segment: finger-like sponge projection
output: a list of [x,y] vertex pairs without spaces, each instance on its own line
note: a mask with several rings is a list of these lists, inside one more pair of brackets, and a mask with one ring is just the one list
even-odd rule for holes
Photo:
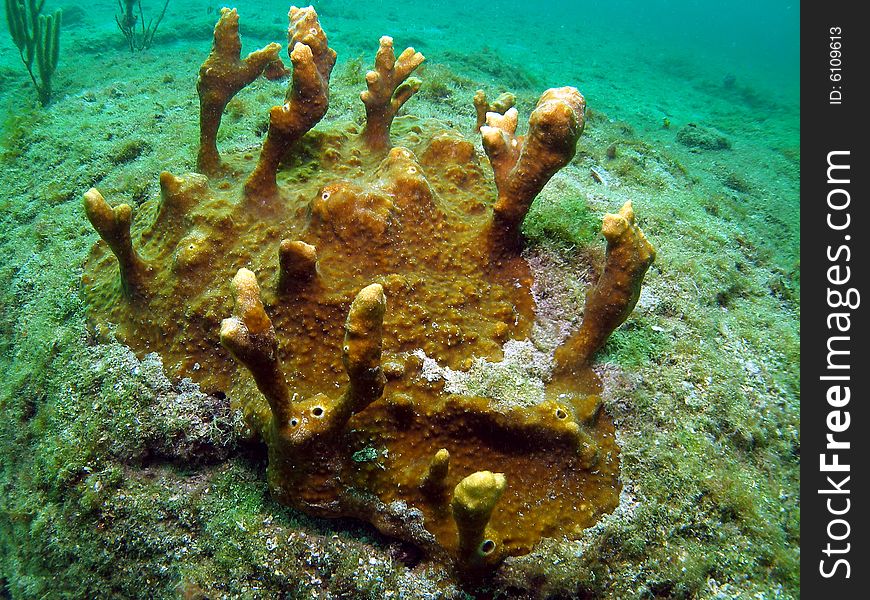
[[557,372],[578,372],[586,368],[593,356],[604,344],[612,332],[625,321],[634,308],[640,295],[642,280],[657,254],[636,222],[632,203],[628,200],[618,213],[604,215],[601,231],[607,241],[607,246],[604,269],[597,282],[587,293],[583,319],[580,328],[567,339],[555,353]]
[[265,310],[260,297],[260,290],[255,274],[249,270],[241,268],[233,278],[232,285],[235,307],[235,316],[223,320],[220,329],[220,341],[232,354],[252,374],[258,388],[268,402],[272,415],[273,426],[283,428],[288,426],[292,417],[292,401],[282,372],[278,354],[278,343],[273,325]]
[[502,115],[515,105],[516,99],[514,94],[507,92],[502,93],[492,102],[490,103],[484,90],[477,90],[473,98],[477,119],[475,126],[475,130],[479,132],[482,126],[486,124],[487,113],[492,112]]
[[222,8],[220,18],[214,29],[214,43],[210,54],[200,68],[197,89],[200,100],[200,143],[196,167],[203,173],[216,176],[223,169],[216,143],[217,135],[224,109],[230,100],[242,89],[261,75],[273,80],[285,75],[286,70],[279,56],[280,44],[272,43],[261,49],[250,53],[243,61],[240,57],[241,45],[239,34],[239,18],[236,9]]
[[366,109],[366,123],[362,135],[365,144],[370,150],[382,151],[390,148],[390,126],[399,110],[409,98],[418,92],[423,81],[417,78],[409,78],[410,74],[424,61],[424,56],[410,47],[405,49],[396,59],[393,48],[393,38],[384,35],[380,40],[380,47],[375,58],[375,68],[366,74],[367,91],[362,92],[361,97]]
[[280,241],[279,250],[279,270],[278,289],[280,293],[288,293],[307,283],[316,276],[317,260],[316,247],[301,241],[285,240]]
[[293,68],[292,80],[283,105],[273,107],[269,114],[269,127],[257,166],[246,182],[245,193],[256,202],[264,202],[277,194],[276,173],[281,160],[291,145],[318,123],[327,112],[329,101],[329,79],[336,60],[336,53],[328,44],[327,38],[312,7],[298,8],[294,6],[289,11],[288,47]]
[[127,204],[120,204],[112,209],[98,190],[91,188],[84,196],[84,207],[87,218],[114,254],[119,265],[121,286],[126,297],[132,299],[139,298],[147,294],[147,281],[152,270],[151,266],[141,258],[133,248],[130,231],[132,215],[132,208]]
[[506,479],[504,474],[481,471],[468,476],[457,484],[451,502],[452,515],[456,523],[458,534],[458,559],[462,570],[466,573],[474,573],[483,567],[488,557],[496,551],[496,542],[490,539],[485,539],[485,533],[494,509],[506,488]]
[[496,230],[512,240],[518,236],[520,227],[534,199],[551,177],[572,159],[576,150],[576,144],[585,126],[585,99],[575,87],[551,88],[542,95],[530,117],[527,136],[516,136],[519,112],[513,107],[501,115],[495,112],[487,112],[487,124],[480,128],[484,148],[491,162],[498,191],[498,198],[494,207],[493,222]]

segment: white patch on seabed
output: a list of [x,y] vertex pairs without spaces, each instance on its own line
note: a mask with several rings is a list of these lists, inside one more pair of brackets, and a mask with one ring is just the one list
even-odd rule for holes
[[544,383],[552,369],[553,356],[536,348],[529,339],[521,341],[509,340],[503,347],[504,358],[498,362],[490,362],[482,358],[476,358],[468,371],[460,371],[441,366],[435,359],[428,357],[421,348],[411,353],[423,361],[421,376],[428,381],[444,380],[446,392],[469,396],[482,396],[490,399],[495,408],[526,407],[537,405],[545,400]]
[[633,520],[640,503],[633,485],[629,483],[624,483],[620,493],[619,502],[616,508],[611,512],[604,515],[595,523],[582,531],[578,539],[565,542],[574,546],[574,552],[576,556],[581,557],[591,545],[599,543],[599,535],[607,531],[613,522],[627,523]]
[[422,360],[422,367],[421,376],[426,380],[430,382],[436,381],[442,379],[446,379],[445,372],[447,369],[441,367],[436,360],[427,356],[424,350],[420,349],[417,349],[410,354],[417,357]]
[[[588,283],[585,276],[585,265],[573,265],[559,257],[542,251],[525,256],[535,276],[531,292],[537,308],[531,339],[507,341],[503,346],[503,358],[496,363],[477,357],[467,371],[459,371],[443,366],[419,348],[411,353],[422,361],[421,377],[427,381],[444,381],[446,393],[489,398],[495,410],[517,407],[529,408],[545,401],[545,382],[549,380],[553,367],[553,351],[578,325],[580,309]],[[580,272],[577,277],[564,277],[555,274],[573,267]]]
[[[507,341],[503,346],[503,360],[492,363],[483,358],[475,358],[469,370],[461,371],[442,366],[420,348],[410,353],[422,361],[421,377],[429,382],[444,381],[446,393],[489,398],[495,410],[516,407],[532,407],[545,401],[545,382],[549,380],[553,370],[553,352],[579,325],[582,308],[589,285],[587,264],[540,250],[524,253],[534,275],[531,293],[536,306],[536,314],[530,339]],[[657,296],[644,287],[639,305],[655,305],[658,301]]]

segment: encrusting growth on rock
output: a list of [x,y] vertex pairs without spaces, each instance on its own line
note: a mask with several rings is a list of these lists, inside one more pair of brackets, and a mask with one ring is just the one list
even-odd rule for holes
[[197,89],[200,100],[200,143],[196,167],[203,173],[210,175],[219,174],[222,165],[216,142],[217,134],[226,105],[238,92],[261,75],[271,80],[285,76],[287,72],[279,56],[281,45],[272,43],[262,49],[250,53],[243,61],[240,57],[241,45],[239,34],[239,18],[236,9],[224,8],[214,30],[214,40],[211,52],[200,68]]
[[[408,77],[424,58],[411,48],[394,58],[391,38],[382,38],[374,70],[367,74],[365,130],[352,121],[308,133],[328,110],[329,78],[336,58],[312,7],[289,10],[292,78],[285,105],[271,108],[269,130],[258,161],[249,152],[200,151],[200,168],[212,173],[160,174],[160,197],[139,204],[135,217],[127,204],[111,208],[95,188],[85,193],[85,213],[103,240],[96,242],[82,277],[91,323],[142,353],[158,352],[174,376],[191,378],[207,393],[224,393],[268,447],[268,485],[276,500],[317,516],[359,518],[386,534],[417,545],[432,560],[450,564],[468,582],[488,576],[505,558],[529,553],[543,537],[574,538],[617,506],[620,492],[618,448],[612,418],[602,409],[600,380],[589,365],[593,353],[631,310],[654,252],[635,223],[630,204],[604,220],[603,231],[608,240],[607,264],[587,300],[582,327],[560,348],[534,337],[536,318],[535,274],[521,249],[520,225],[537,192],[572,156],[584,123],[585,100],[574,87],[546,90],[530,118],[528,134],[517,137],[518,114],[507,94],[491,103],[478,94],[474,105],[488,110],[481,134],[492,171],[473,143],[433,119],[393,118],[420,83]],[[225,9],[216,29],[215,49],[205,65],[228,70],[201,75],[202,109],[215,132],[224,102],[261,66],[278,65],[269,45],[249,72],[238,59],[237,14]],[[556,373],[525,374],[535,391],[516,399],[490,380],[475,386],[474,377],[498,377],[511,347],[531,347],[543,343],[535,352],[556,351]]]
[[270,112],[269,126],[258,164],[245,185],[246,195],[260,202],[277,194],[276,175],[279,164],[289,147],[318,123],[327,112],[329,101],[329,79],[336,60],[336,53],[328,44],[327,38],[312,7],[300,8],[293,6],[289,13],[288,46],[293,67],[292,81],[283,105],[273,107]]
[[84,196],[84,205],[86,216],[94,228],[109,247],[116,258],[119,266],[122,289],[127,297],[133,299],[145,295],[147,280],[151,272],[151,266],[142,260],[132,245],[130,229],[132,218],[132,208],[127,204],[121,204],[113,208],[106,201],[97,189],[91,188]]
[[490,103],[484,90],[477,90],[473,98],[473,102],[476,110],[476,121],[475,130],[479,132],[482,126],[486,125],[486,117],[487,113],[492,112],[502,115],[515,105],[516,99],[514,94],[507,92],[502,93],[491,103]]
[[419,90],[422,83],[418,78],[409,78],[410,74],[424,61],[424,56],[411,47],[407,48],[396,59],[393,48],[393,39],[387,35],[380,38],[380,46],[375,59],[375,69],[366,73],[367,90],[360,94],[366,110],[366,123],[362,135],[365,144],[370,150],[381,151],[390,148],[390,127],[396,115],[405,102]]
[[507,110],[504,115],[492,112],[487,113],[487,124],[480,129],[484,148],[491,162],[498,191],[498,198],[493,208],[494,230],[508,238],[519,236],[519,228],[529,209],[533,200],[553,175],[573,158],[578,140],[585,126],[585,99],[574,87],[551,88],[542,95],[530,117],[528,135],[517,137],[518,111],[514,108]]
[[504,492],[507,483],[504,474],[487,471],[480,471],[467,476],[456,485],[451,503],[451,509],[458,533],[458,560],[464,573],[468,575],[477,575],[486,562],[494,560],[497,548],[496,541],[485,539],[486,530],[495,507]]
[[614,330],[623,323],[634,308],[639,297],[644,276],[655,257],[655,250],[635,222],[635,216],[631,202],[627,200],[618,213],[605,215],[601,230],[607,241],[607,247],[604,269],[597,282],[587,293],[583,318],[580,328],[567,339],[555,352],[556,370],[561,373],[579,371],[587,366],[595,352],[601,348]]

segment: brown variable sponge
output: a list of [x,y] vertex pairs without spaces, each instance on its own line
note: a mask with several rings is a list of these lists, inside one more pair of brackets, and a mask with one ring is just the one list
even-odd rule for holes
[[197,89],[200,100],[200,143],[196,167],[203,173],[210,175],[219,174],[222,165],[216,142],[223,111],[230,100],[242,89],[261,75],[273,80],[288,74],[279,56],[280,44],[273,43],[260,50],[250,53],[243,61],[240,57],[241,43],[239,35],[239,18],[236,9],[222,8],[220,18],[214,29],[214,43],[210,54],[200,68]]
[[477,90],[473,98],[477,119],[475,126],[475,130],[479,132],[482,126],[486,125],[487,113],[492,112],[502,115],[515,105],[516,99],[514,94],[507,92],[502,93],[497,99],[492,102],[489,101],[484,90]]
[[423,81],[410,75],[424,60],[424,56],[410,47],[405,49],[396,59],[393,49],[393,38],[384,35],[380,40],[380,46],[375,59],[375,68],[366,74],[367,91],[362,92],[361,97],[366,109],[366,123],[362,135],[363,140],[370,151],[382,151],[390,147],[390,127],[399,110],[409,98],[418,92]]
[[630,206],[604,219],[608,263],[590,294],[583,324],[560,349],[537,350],[550,362],[555,351],[559,378],[536,374],[540,396],[516,401],[497,391],[457,384],[473,370],[496,368],[510,345],[528,345],[535,319],[534,274],[523,256],[519,228],[536,194],[572,156],[584,123],[585,100],[574,87],[546,90],[531,116],[527,135],[517,136],[518,113],[505,96],[492,105],[480,96],[474,103],[488,112],[481,133],[488,160],[462,135],[436,121],[394,116],[421,83],[408,77],[424,58],[410,48],[395,58],[390,37],[381,38],[374,69],[365,76],[365,126],[350,121],[326,130],[313,129],[329,108],[329,77],[336,59],[313,8],[292,8],[288,38],[293,71],[285,103],[269,111],[269,129],[259,156],[230,152],[218,158],[213,133],[226,100],[251,78],[279,64],[273,44],[249,61],[238,60],[237,13],[224,9],[215,32],[215,46],[200,75],[202,139],[198,173],[160,175],[160,196],[133,210],[126,203],[112,207],[94,188],[85,195],[85,213],[100,236],[87,262],[83,279],[91,324],[143,354],[157,351],[170,374],[193,379],[207,392],[225,392],[268,447],[268,487],[276,499],[313,515],[365,519],[383,532],[418,545],[431,560],[450,564],[464,580],[490,575],[506,557],[529,553],[543,537],[574,537],[616,507],[619,496],[619,454],[612,421],[600,405],[601,384],[589,365],[592,354],[632,309],[653,252],[635,223]]
[[510,241],[518,237],[520,227],[534,199],[551,177],[572,159],[576,150],[576,144],[585,126],[585,99],[573,86],[548,90],[542,95],[530,117],[527,136],[516,136],[518,113],[514,107],[501,114],[494,112],[486,113],[486,124],[480,128],[484,148],[493,167],[498,196],[493,208],[494,232]]
[[644,276],[655,257],[655,250],[636,223],[632,203],[628,200],[618,213],[604,215],[601,231],[607,241],[607,247],[604,269],[597,282],[588,292],[581,326],[555,351],[556,369],[559,373],[581,371],[587,367],[594,353],[601,348],[614,330],[626,320],[638,301]]

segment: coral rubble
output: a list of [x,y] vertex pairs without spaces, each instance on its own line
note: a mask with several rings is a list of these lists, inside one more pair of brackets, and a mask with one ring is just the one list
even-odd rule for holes
[[712,150],[726,150],[731,148],[731,142],[723,135],[714,129],[693,123],[688,123],[677,132],[676,136],[676,140],[685,146],[693,149]]
[[[223,106],[241,87],[270,68],[282,71],[274,45],[239,61],[238,14],[225,8],[215,31],[215,46],[199,75],[202,134],[199,165],[212,176],[160,174],[161,198],[141,206],[134,220],[127,204],[112,208],[95,189],[85,195],[86,214],[104,241],[95,246],[83,277],[92,320],[99,326],[114,322],[116,335],[140,353],[159,352],[171,372],[196,380],[205,392],[226,392],[269,448],[269,490],[281,501],[316,515],[358,517],[387,533],[415,543],[435,559],[452,562],[460,576],[477,579],[509,557],[526,553],[543,537],[574,536],[615,507],[619,496],[618,454],[612,421],[600,407],[600,383],[589,365],[591,356],[632,309],[654,252],[635,222],[630,203],[603,221],[609,249],[602,276],[589,295],[583,324],[555,354],[561,376],[534,406],[506,406],[489,397],[452,393],[433,369],[468,370],[476,360],[500,361],[506,341],[528,339],[535,317],[531,269],[521,254],[519,227],[534,198],[553,175],[571,160],[584,125],[585,99],[574,87],[546,90],[531,115],[527,136],[516,136],[518,113],[505,95],[492,104],[479,94],[474,106],[488,109],[480,134],[493,171],[488,173],[472,143],[430,121],[393,118],[421,84],[409,75],[424,59],[410,47],[395,58],[390,37],[383,37],[362,98],[368,119],[362,129],[352,123],[327,131],[311,131],[328,109],[329,77],[336,58],[312,8],[290,8],[289,43],[293,73],[285,104],[271,109],[268,134],[256,165],[251,155],[219,157],[214,142]],[[304,153],[318,168],[304,170],[292,161]]]

